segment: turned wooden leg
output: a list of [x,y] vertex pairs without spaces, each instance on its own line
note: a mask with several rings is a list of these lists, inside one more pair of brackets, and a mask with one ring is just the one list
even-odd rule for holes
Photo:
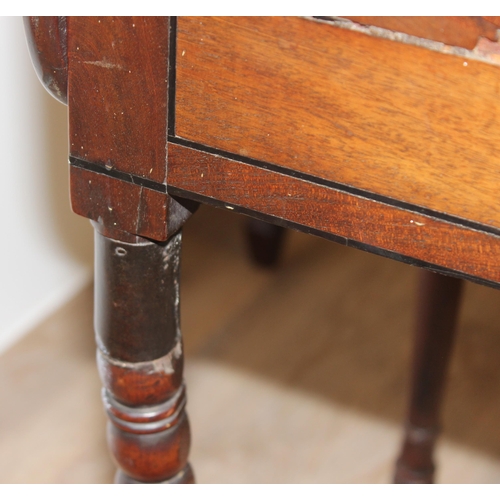
[[186,396],[183,378],[183,349],[179,321],[179,267],[181,243],[181,231],[177,232],[164,244],[158,244],[129,234],[122,242],[104,235],[104,228],[96,224],[95,239],[96,274],[95,279],[95,323],[98,367],[103,385],[103,402],[109,418],[108,429],[108,442],[111,453],[119,468],[115,481],[122,483],[184,483],[195,482],[188,460],[190,442],[190,429],[185,409]]
[[432,483],[434,474],[433,449],[439,430],[439,413],[446,373],[453,342],[463,284],[462,280],[426,271],[420,271],[419,294],[418,298],[413,367],[409,413],[403,447],[396,466],[395,483]]
[[246,225],[246,234],[249,250],[253,261],[258,265],[262,267],[273,267],[277,262],[279,258],[283,244],[285,230],[283,227],[248,217]]

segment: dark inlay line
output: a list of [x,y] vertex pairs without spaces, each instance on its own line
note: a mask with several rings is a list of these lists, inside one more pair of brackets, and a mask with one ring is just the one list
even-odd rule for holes
[[173,15],[169,20],[169,33],[168,78],[168,98],[167,121],[168,134],[174,136],[175,134],[175,112],[176,86],[176,55],[177,23],[177,18]]
[[[318,19],[317,20],[329,22],[331,23],[335,21],[331,16],[310,16],[314,19]],[[349,23],[350,22],[354,24],[359,24],[361,23],[356,23],[346,18],[341,18],[347,23]],[[342,16],[337,16],[340,17]]]
[[278,165],[246,157],[207,146],[196,143],[179,137],[169,136],[168,141],[172,143],[191,148],[198,151],[215,155],[238,162],[243,163],[284,175],[296,178],[364,198],[418,214],[434,218],[441,221],[463,226],[467,228],[483,232],[497,236],[500,236],[500,229],[456,216],[395,199],[338,182],[326,179]]
[[[470,275],[466,273],[449,269],[438,265],[431,264],[425,261],[363,243],[316,229],[294,222],[269,215],[241,206],[230,203],[233,212],[239,213],[259,219],[269,223],[321,237],[348,247],[354,248],[398,261],[404,263],[447,275],[453,277],[467,280],[481,285],[485,285],[493,288],[500,289],[500,283]],[[210,205],[218,208],[227,209],[227,204],[216,199],[203,195],[172,186],[168,186],[168,192],[170,195],[189,199],[204,204]]]
[[70,156],[69,159],[71,166],[77,167],[124,181],[164,193],[166,193],[166,185],[142,177],[117,170],[113,168],[108,168],[104,165],[93,163],[83,159]]

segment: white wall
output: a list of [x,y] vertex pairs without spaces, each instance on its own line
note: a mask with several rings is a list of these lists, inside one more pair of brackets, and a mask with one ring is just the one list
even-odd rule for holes
[[0,351],[4,350],[49,314],[62,305],[90,281],[92,263],[92,231],[88,221],[71,213],[68,193],[67,108],[49,95],[38,80],[30,61],[21,18],[1,17],[0,22],[0,66],[2,73],[0,80],[0,223]]

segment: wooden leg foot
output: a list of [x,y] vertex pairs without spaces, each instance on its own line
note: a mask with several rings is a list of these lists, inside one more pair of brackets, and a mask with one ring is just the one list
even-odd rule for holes
[[126,483],[173,483],[194,482],[194,477],[188,462],[190,431],[186,411],[186,394],[183,378],[183,349],[179,321],[179,276],[181,233],[174,235],[164,246],[145,240],[130,242],[111,239],[96,231],[95,323],[97,344],[97,362],[103,386],[103,403],[109,418],[108,427],[108,444],[112,455],[119,468],[116,481]]
[[433,463],[433,454],[435,441],[438,435],[437,429],[434,431],[430,429],[413,427],[409,425],[405,430],[405,439],[401,454],[401,458],[397,461],[394,482],[397,484],[429,484],[434,482],[434,473],[435,467]]
[[462,280],[421,270],[420,278],[412,379],[408,421],[401,453],[397,462],[394,483],[432,483],[434,478],[433,451],[439,428],[439,412],[449,359],[451,353],[463,284]]

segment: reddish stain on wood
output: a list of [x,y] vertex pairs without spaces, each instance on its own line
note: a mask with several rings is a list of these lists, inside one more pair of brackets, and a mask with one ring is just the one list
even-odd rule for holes
[[335,235],[474,276],[496,282],[500,282],[500,237],[443,221],[297,178],[174,144],[169,144],[169,166],[168,185],[184,190],[187,196],[191,193],[206,196],[206,202],[213,200],[221,201],[231,208],[240,207],[275,217],[277,221],[287,221],[328,234]]

